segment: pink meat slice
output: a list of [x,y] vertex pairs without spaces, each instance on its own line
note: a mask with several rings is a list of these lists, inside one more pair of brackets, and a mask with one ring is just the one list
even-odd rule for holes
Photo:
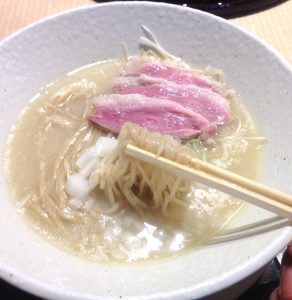
[[132,61],[127,68],[125,74],[145,74],[153,77],[162,78],[174,82],[178,84],[193,84],[203,88],[207,88],[212,90],[217,93],[222,92],[218,84],[212,81],[205,76],[201,75],[169,65],[166,63],[159,60],[148,59],[142,58],[137,58]]
[[148,77],[142,76],[127,76],[116,79],[114,83],[114,90],[121,94],[139,94],[155,98],[172,100],[184,106],[184,107],[202,115],[210,121],[222,125],[230,122],[231,118],[228,101],[218,93],[216,93],[210,89],[198,87],[197,85],[183,84],[177,84],[173,82],[162,80],[159,83],[157,79],[147,76]]
[[173,101],[147,97],[139,94],[125,95],[112,94],[107,96],[100,96],[95,99],[96,111],[89,118],[91,121],[113,132],[119,132],[122,126],[125,122],[129,122],[137,124],[153,132],[158,132],[180,138],[185,139],[192,137],[200,136],[204,140],[209,140],[216,131],[216,124],[210,122],[205,118],[199,114],[187,109]]

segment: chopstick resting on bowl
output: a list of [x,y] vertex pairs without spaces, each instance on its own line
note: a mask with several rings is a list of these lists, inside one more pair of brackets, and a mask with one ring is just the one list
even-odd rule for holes
[[126,154],[135,158],[151,164],[176,174],[183,177],[211,187],[243,200],[251,203],[286,218],[292,219],[292,196],[259,183],[229,171],[220,168],[195,158],[190,161],[190,167],[177,163],[163,157],[158,156],[152,153],[132,145],[128,144],[126,148]]

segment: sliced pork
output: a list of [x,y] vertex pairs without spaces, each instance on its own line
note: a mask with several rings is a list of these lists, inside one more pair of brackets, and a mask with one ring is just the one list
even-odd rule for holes
[[122,126],[126,122],[134,123],[146,128],[151,131],[156,131],[173,136],[184,139],[197,136],[209,144],[213,142],[212,136],[216,133],[217,125],[222,126],[229,123],[232,118],[229,106],[229,102],[226,98],[226,91],[217,83],[204,76],[195,73],[185,69],[180,68],[160,60],[152,58],[135,58],[130,61],[121,75],[113,80],[112,87],[112,94],[105,96],[100,96],[96,98],[96,111],[90,116],[90,120],[107,129],[114,132],[119,132]]
[[119,132],[122,126],[126,122],[132,122],[148,129],[153,132],[157,131],[161,133],[184,139],[198,136],[207,141],[216,131],[216,125],[208,120],[200,114],[192,111],[173,101],[146,96],[138,94],[130,94],[124,95],[112,94],[107,96],[100,96],[95,99],[96,112],[89,117],[91,121],[113,132]]
[[125,74],[144,74],[152,77],[161,78],[174,82],[178,84],[191,84],[196,86],[213,90],[215,92],[220,93],[221,89],[217,83],[213,82],[205,76],[196,74],[190,71],[177,68],[159,60],[141,58],[137,58],[130,63],[126,69]]
[[200,87],[196,85],[186,84],[179,84],[164,79],[160,79],[146,75],[142,75],[138,76],[126,76],[118,78],[114,81],[114,91],[123,94],[139,94],[155,98],[172,100],[193,111],[200,114],[212,122],[215,122],[220,125],[229,123],[231,119],[229,108],[229,104],[227,100],[219,94],[210,89]]

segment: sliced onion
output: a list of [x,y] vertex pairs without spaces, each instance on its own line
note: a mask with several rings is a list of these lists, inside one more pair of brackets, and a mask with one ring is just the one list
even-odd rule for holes
[[98,158],[94,158],[87,162],[87,163],[84,168],[80,169],[80,172],[79,172],[82,176],[86,178],[97,168],[98,168],[100,162]]
[[94,189],[98,183],[96,180],[91,180],[87,179],[92,172],[98,168],[100,162],[100,158],[104,156],[112,151],[117,147],[118,141],[113,137],[99,137],[95,145],[90,147],[86,149],[76,162],[76,165],[79,169],[79,173],[77,173],[70,175],[65,186],[66,192],[70,195],[69,206],[75,209],[83,208],[85,210],[89,210],[93,207],[95,200],[89,196],[90,191]]
[[85,152],[80,156],[76,162],[76,166],[77,165],[79,169],[81,169],[85,168],[89,161],[95,157],[95,146],[92,146],[85,150]]
[[74,198],[77,198],[83,200],[88,196],[90,190],[89,186],[89,182],[80,174],[73,174],[69,176],[65,189],[66,188],[67,193]]
[[96,145],[95,146],[95,154],[99,157],[103,157],[107,154],[111,152],[117,147],[118,141],[113,137],[100,137],[97,141]]

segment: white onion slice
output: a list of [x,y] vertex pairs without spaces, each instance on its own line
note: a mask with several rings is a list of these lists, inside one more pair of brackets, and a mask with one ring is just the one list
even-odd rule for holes
[[117,146],[118,142],[114,137],[100,137],[97,141],[96,145],[95,146],[95,152],[98,157],[103,157],[107,154],[114,150]]
[[79,169],[81,169],[85,168],[89,161],[95,157],[96,157],[95,152],[95,146],[92,146],[85,150],[85,152],[80,156],[76,162],[76,166],[77,165]]
[[100,162],[98,158],[94,158],[87,162],[87,163],[84,168],[80,169],[80,172],[79,172],[82,176],[86,178],[98,167]]
[[78,209],[82,208],[85,210],[89,210],[93,207],[95,200],[89,196],[90,191],[94,189],[98,183],[96,179],[90,181],[88,178],[93,171],[97,169],[100,163],[100,159],[112,151],[117,147],[118,141],[113,137],[101,137],[97,139],[96,144],[86,149],[76,162],[76,166],[79,168],[79,173],[75,173],[70,175],[68,179],[65,187],[66,191],[70,196],[69,205],[71,208]]
[[89,182],[80,174],[73,174],[69,176],[65,189],[66,188],[67,193],[74,198],[79,198],[77,199],[84,200],[88,195],[90,190],[89,186]]

